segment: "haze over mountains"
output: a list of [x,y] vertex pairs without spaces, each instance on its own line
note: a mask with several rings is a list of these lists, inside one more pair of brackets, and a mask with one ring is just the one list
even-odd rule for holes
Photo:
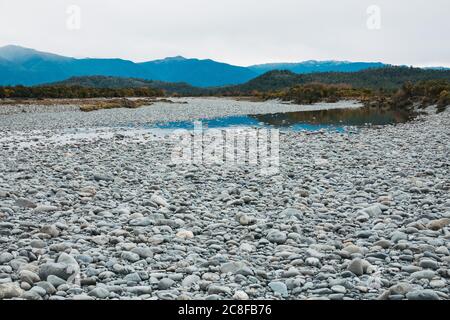
[[374,68],[379,68],[387,65],[376,62],[310,61],[295,63],[281,63],[257,65],[247,67],[235,66],[210,60],[188,59],[180,56],[140,63],[136,63],[128,60],[118,59],[77,59],[11,45],[0,48],[0,85],[35,85],[60,81],[73,77],[90,76],[107,76],[133,78],[170,82],[181,82],[198,87],[213,87],[242,84],[271,70],[288,70],[295,73],[302,74],[321,72],[351,72]]

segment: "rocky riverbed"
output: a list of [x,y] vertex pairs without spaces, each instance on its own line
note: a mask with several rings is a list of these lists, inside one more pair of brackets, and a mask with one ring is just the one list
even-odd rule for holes
[[[170,161],[173,141],[164,135],[130,129],[129,134],[119,133],[116,125],[129,122],[144,110],[110,110],[86,114],[66,109],[62,112],[12,112],[0,118],[0,299],[242,299],[450,299],[450,111],[423,116],[409,123],[373,128],[364,128],[355,133],[317,132],[281,132],[279,172],[268,176],[248,166],[175,164]],[[64,138],[67,127],[100,127],[101,134]],[[169,120],[190,118],[193,111],[162,111],[154,106],[151,113]],[[208,117],[224,111],[200,109]]]

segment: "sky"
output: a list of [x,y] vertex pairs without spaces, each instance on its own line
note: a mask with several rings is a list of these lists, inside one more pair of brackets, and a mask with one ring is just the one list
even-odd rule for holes
[[231,0],[0,0],[0,46],[13,44],[72,57],[121,58],[136,61],[145,61],[180,55],[190,58],[210,59],[243,66],[263,63],[319,60],[376,61],[400,65],[429,66],[450,66],[450,0]]

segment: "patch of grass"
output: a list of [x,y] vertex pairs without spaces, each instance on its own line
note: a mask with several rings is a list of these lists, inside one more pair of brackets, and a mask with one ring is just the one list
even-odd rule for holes
[[96,101],[93,103],[84,104],[80,106],[80,110],[84,112],[89,112],[99,110],[109,109],[122,108],[126,108],[131,109],[138,108],[145,105],[152,105],[156,100],[146,99],[132,100],[124,98],[122,99],[102,100]]

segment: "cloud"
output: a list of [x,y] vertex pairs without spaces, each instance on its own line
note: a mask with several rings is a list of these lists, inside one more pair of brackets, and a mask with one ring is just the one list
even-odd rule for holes
[[[240,65],[279,61],[324,60],[382,61],[395,64],[428,65],[450,65],[450,44],[446,39],[450,26],[450,2],[446,0],[398,0],[394,1],[384,0],[324,0],[320,1],[306,0],[164,0],[57,0],[0,0],[0,45],[16,44],[75,57],[118,57],[138,61],[181,55],[189,57],[209,58]],[[79,6],[81,10],[80,30],[67,29],[67,8],[71,5]],[[380,29],[372,30],[367,27],[367,8],[372,5],[378,6],[380,10]]]

